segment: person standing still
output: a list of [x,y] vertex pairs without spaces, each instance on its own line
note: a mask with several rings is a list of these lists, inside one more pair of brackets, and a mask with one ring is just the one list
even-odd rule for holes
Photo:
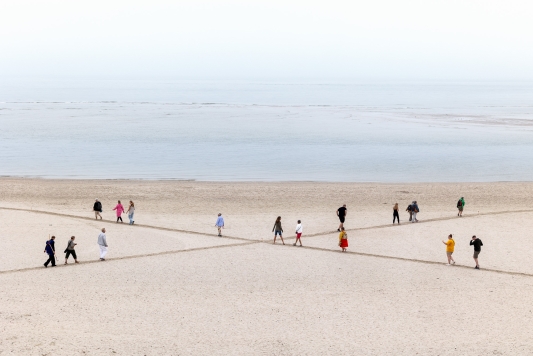
[[337,231],[340,232],[343,227],[344,221],[345,223],[345,218],[347,214],[347,211],[346,204],[345,204],[337,210],[337,215],[340,221],[340,224]]
[[100,259],[101,261],[105,261],[105,257],[108,251],[108,246],[106,236],[106,229],[102,227],[101,232],[98,237],[98,243],[100,251]]
[[400,224],[399,213],[399,208],[398,203],[396,203],[393,208],[393,226],[397,218],[398,224]]
[[475,269],[480,269],[478,259],[479,254],[481,251],[481,246],[483,246],[483,244],[481,240],[479,239],[474,235],[471,240],[470,243],[471,246],[474,246],[474,253],[473,257],[476,264]]
[[123,222],[122,218],[121,216],[124,211],[124,209],[123,205],[122,205],[120,200],[118,200],[118,202],[115,208],[112,209],[116,211],[117,220],[116,221],[117,224],[119,221],[120,220],[122,224]]
[[100,213],[102,212],[102,206],[101,201],[100,203],[98,199],[95,199],[95,202],[93,206],[93,210],[95,213],[95,219],[98,219],[99,216],[102,221],[102,217]]
[[455,262],[452,256],[452,255],[454,251],[455,242],[453,239],[452,234],[450,234],[447,241],[442,241],[446,246],[446,251],[448,262],[447,266],[448,265],[455,264]]
[[410,203],[406,209],[407,212],[409,212],[409,221],[412,221],[413,212],[413,208],[414,200],[411,205]]
[[128,216],[130,226],[134,224],[134,215],[135,209],[133,201],[130,200],[129,202],[129,206],[127,212],[126,212]]
[[464,197],[461,197],[457,203],[458,215],[460,217],[462,217],[463,212],[465,204],[465,202]]
[[274,240],[273,244],[275,244],[277,235],[279,235],[284,246],[285,244],[282,235],[283,231],[281,223],[281,216],[278,216],[275,222],[272,232],[274,232],[275,233]]
[[75,236],[72,236],[68,243],[67,247],[64,252],[66,253],[65,258],[65,264],[68,264],[68,259],[70,255],[72,255],[75,261],[75,263],[79,263],[77,260],[77,256],[75,250],[75,246],[78,244],[74,242],[75,238]]
[[417,215],[418,211],[419,213],[419,208],[417,204],[417,201],[414,201],[412,207],[412,223],[418,222]]
[[218,236],[221,237],[222,237],[221,231],[224,227],[224,220],[221,213],[218,213],[218,217],[216,222],[215,225],[217,227],[218,231]]
[[46,267],[47,268],[49,263],[51,263],[51,266],[54,267],[56,266],[55,255],[55,236],[52,236],[46,243],[44,252],[48,254],[48,260],[44,263],[44,267]]
[[298,241],[300,244],[301,247],[302,245],[301,240],[301,236],[303,232],[303,228],[301,222],[301,220],[298,220],[297,223],[296,230],[295,228],[296,238],[296,242],[292,245],[295,246],[296,246]]

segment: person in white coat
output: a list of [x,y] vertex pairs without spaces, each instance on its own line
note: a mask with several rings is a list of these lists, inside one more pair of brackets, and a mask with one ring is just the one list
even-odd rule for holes
[[102,228],[101,232],[98,237],[98,243],[100,251],[100,259],[101,261],[105,261],[105,257],[108,251],[108,246],[106,236],[106,229],[104,228]]
[[301,247],[302,245],[301,240],[301,236],[303,232],[303,226],[302,228],[301,220],[298,220],[295,233],[296,233],[296,242],[292,245],[295,246],[296,246],[298,241],[300,244]]

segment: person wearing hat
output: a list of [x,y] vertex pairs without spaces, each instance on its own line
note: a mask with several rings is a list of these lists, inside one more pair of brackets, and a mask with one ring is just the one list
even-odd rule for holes
[[218,213],[218,217],[215,224],[215,228],[216,226],[218,230],[218,236],[222,238],[221,231],[224,227],[224,220],[221,213]]
[[102,212],[102,206],[101,201],[100,203],[98,199],[95,199],[95,202],[93,206],[93,210],[95,213],[95,219],[98,219],[99,216],[102,221],[102,217],[100,213]]

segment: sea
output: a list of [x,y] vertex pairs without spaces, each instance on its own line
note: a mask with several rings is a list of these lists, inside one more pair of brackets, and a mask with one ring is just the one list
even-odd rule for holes
[[533,180],[533,82],[388,81],[384,80],[217,80],[86,78],[8,78],[0,78],[0,176],[81,179],[136,179],[159,180],[240,181],[403,182],[484,182]]

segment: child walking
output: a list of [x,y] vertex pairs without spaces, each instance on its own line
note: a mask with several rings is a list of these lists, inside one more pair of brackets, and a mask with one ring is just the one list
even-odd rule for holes
[[292,245],[295,246],[296,246],[298,241],[300,244],[301,247],[302,245],[301,240],[301,236],[303,232],[303,228],[300,220],[297,221],[296,232],[295,230],[296,236],[296,242]]
[[448,262],[447,266],[454,264],[455,264],[455,262],[452,256],[452,255],[454,251],[455,242],[453,239],[452,234],[450,234],[447,241],[442,241],[446,246],[446,251]]
[[348,237],[346,232],[345,231],[344,227],[341,227],[341,231],[339,235],[339,245],[342,249],[342,252],[345,252],[348,246]]

